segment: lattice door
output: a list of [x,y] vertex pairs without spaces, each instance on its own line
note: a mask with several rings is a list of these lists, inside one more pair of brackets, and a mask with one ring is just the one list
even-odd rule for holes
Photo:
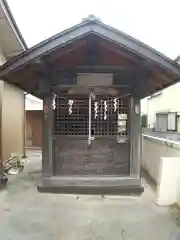
[[92,101],[91,109],[91,117],[89,113],[89,106],[88,99],[78,100],[74,100],[71,108],[71,112],[69,112],[69,108],[70,108],[68,99],[61,99],[60,97],[56,97],[55,119],[54,130],[55,135],[80,136],[87,136],[89,131],[89,126],[88,124],[90,116],[91,118],[91,135],[95,137],[109,136],[113,136],[128,137],[128,102],[129,102],[128,98],[121,99],[116,97],[116,108],[115,105],[115,98],[104,98],[100,96],[95,100],[97,101]]
[[72,106],[72,112],[70,115],[69,110],[69,103],[68,105],[69,100],[63,99],[59,97],[56,98],[55,120],[55,130],[54,128],[55,135],[59,135],[74,136],[74,135],[79,136],[84,136],[88,135],[88,119],[89,115],[88,108],[88,99],[78,100],[74,100]]
[[112,98],[107,98],[99,97],[98,100],[100,101],[94,101],[92,105],[92,117],[91,115],[92,123],[91,127],[92,129],[92,133],[95,137],[106,136],[122,136],[124,140],[126,136],[127,138],[128,136],[128,99]]
[[[91,110],[89,114],[89,102],[88,98],[79,100],[73,100],[73,105],[69,106],[69,99],[62,99],[57,96],[56,101],[55,118],[54,131],[55,136],[54,139],[55,175],[119,175],[129,175],[129,153],[128,132],[128,99],[117,99],[116,109],[114,109],[114,98],[98,96],[95,101],[92,101]],[[89,119],[91,119],[90,133],[93,139],[90,146],[88,141],[89,137]],[[105,110],[105,106],[107,103],[106,112]]]

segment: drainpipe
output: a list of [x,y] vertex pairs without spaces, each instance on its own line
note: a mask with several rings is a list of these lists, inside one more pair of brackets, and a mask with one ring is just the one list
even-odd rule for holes
[[3,92],[4,82],[2,81],[0,81],[0,189],[3,183],[3,174],[4,176],[3,172],[4,174],[3,167],[3,152],[2,154],[3,149],[2,142],[3,144],[2,135],[2,113],[3,97]]
[[2,143],[3,145],[2,132],[2,120],[3,114],[2,116],[3,104],[3,96],[4,86],[4,82],[0,80],[0,188],[1,188],[5,186],[6,186],[8,180],[7,175],[4,174],[4,170],[3,157],[3,147]]
[[27,92],[24,92],[24,109],[23,124],[23,157],[27,157],[26,154],[26,113],[25,104]]

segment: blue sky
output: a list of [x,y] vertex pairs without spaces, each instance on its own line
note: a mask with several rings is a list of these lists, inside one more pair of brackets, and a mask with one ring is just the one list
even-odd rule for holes
[[30,47],[47,38],[67,28],[80,22],[82,19],[90,14],[93,14],[100,18],[104,22],[140,40],[173,59],[178,55],[180,55],[180,28],[179,30],[180,15],[179,11],[180,7],[180,0],[113,0],[109,1],[93,0],[88,1],[76,0],[77,1],[69,0],[64,1],[58,0],[8,0],[9,5],[22,34],[29,47]]

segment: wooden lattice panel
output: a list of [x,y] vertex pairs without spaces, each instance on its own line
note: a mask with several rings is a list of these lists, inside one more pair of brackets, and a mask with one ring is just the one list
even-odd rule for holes
[[[114,98],[104,98],[99,96],[94,102],[92,100],[91,114],[92,112],[91,119],[91,132],[92,136],[112,136],[116,135],[123,136],[128,136],[128,104],[129,102],[128,98],[121,99],[117,97],[117,108],[114,112]],[[69,108],[68,99],[62,99],[57,96],[56,99],[55,118],[54,127],[54,131],[55,135],[66,135],[70,136],[74,135],[81,136],[88,135],[89,111],[89,104],[88,99],[78,100],[73,100],[72,108],[72,112],[73,113],[69,114]],[[97,115],[95,118],[95,104],[94,106],[95,101],[96,101],[98,105]],[[105,112],[104,107],[104,100],[107,104],[106,119],[104,119]],[[119,119],[123,117],[123,119]]]
[[55,119],[55,135],[88,135],[88,100],[75,100],[72,107],[72,114],[70,115],[68,110],[69,110],[68,100],[60,99],[58,96],[56,99]]

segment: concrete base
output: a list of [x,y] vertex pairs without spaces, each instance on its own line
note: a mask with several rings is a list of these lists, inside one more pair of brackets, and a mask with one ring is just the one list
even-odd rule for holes
[[126,177],[127,178],[119,177],[108,177],[110,176],[96,177],[92,176],[88,177],[79,176],[79,177],[75,176],[75,177],[71,176],[67,176],[65,177],[59,177],[43,178],[41,184],[38,185],[38,191],[41,192],[59,193],[80,194],[98,194],[105,195],[103,194],[125,195],[139,195],[144,191],[144,187],[141,185],[141,181],[140,178],[136,178]]
[[178,157],[162,157],[160,160],[157,189],[156,194],[156,201],[155,201],[157,205],[162,206],[171,205],[177,202],[180,198],[179,182],[180,178],[180,158]]

